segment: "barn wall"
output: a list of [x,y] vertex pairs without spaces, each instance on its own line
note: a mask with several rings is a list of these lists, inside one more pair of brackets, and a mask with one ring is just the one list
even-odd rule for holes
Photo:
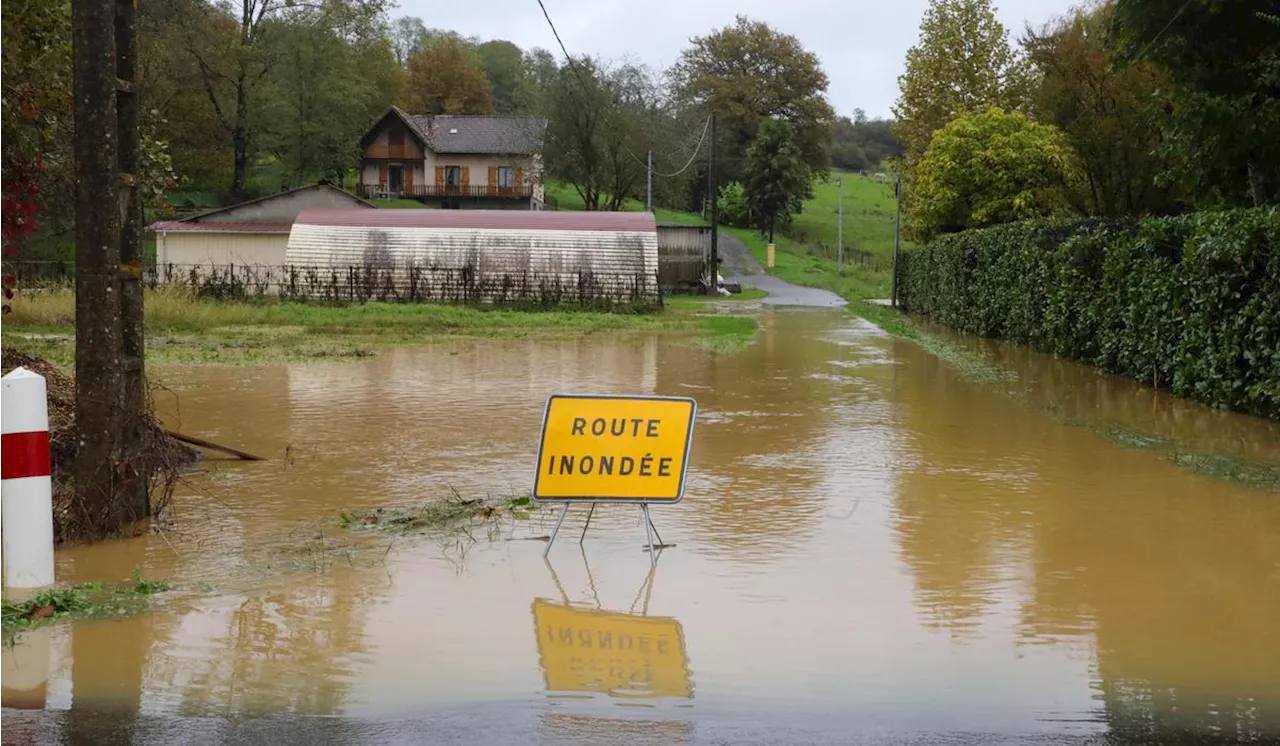
[[315,208],[348,209],[368,206],[362,202],[338,190],[325,187],[316,187],[280,195],[259,201],[230,208],[216,214],[201,218],[192,222],[205,223],[266,223],[291,224],[301,210]]
[[[590,278],[598,300],[625,300],[628,296],[643,295],[650,299],[657,299],[658,254],[656,234],[649,232],[400,227],[321,226],[295,223],[289,238],[286,263],[297,267],[347,269],[353,267],[381,273],[401,285],[409,283],[411,273],[425,273],[412,282],[458,282],[458,277],[469,277],[474,291],[483,295],[495,293],[498,286],[536,286],[577,287],[584,278]],[[494,297],[473,298],[484,302]]]
[[707,265],[710,248],[710,228],[706,226],[686,225],[658,225],[657,230],[657,242],[659,261],[659,285],[664,289],[684,289],[700,284]]
[[284,264],[289,236],[285,233],[222,233],[166,232],[157,237],[157,259],[160,264],[185,265],[254,265],[275,266]]

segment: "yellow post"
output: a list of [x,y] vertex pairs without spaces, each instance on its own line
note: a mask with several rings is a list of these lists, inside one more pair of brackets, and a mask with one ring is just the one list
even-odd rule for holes
[[775,265],[775,244],[770,242],[767,246],[767,266],[772,269]]

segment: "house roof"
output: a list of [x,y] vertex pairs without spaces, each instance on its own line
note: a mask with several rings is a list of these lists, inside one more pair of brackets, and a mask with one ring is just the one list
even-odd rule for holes
[[[214,221],[208,218],[219,216],[247,206],[263,203],[300,192],[315,189],[331,191],[348,199],[353,203],[369,208],[376,208],[373,204],[323,181],[318,183],[287,190],[255,199],[208,211],[177,220],[159,221],[149,226],[148,230],[227,232],[279,232],[280,224]],[[289,224],[283,224],[283,232],[288,232]],[[227,226],[241,226],[234,230]]]
[[241,222],[189,222],[185,219],[175,221],[160,221],[152,224],[148,229],[159,232],[191,232],[214,233],[278,233],[289,234],[292,224],[245,223]]
[[300,212],[294,224],[311,225],[380,228],[417,228],[574,231],[636,232],[657,233],[654,215],[645,212],[481,210],[396,209],[372,210],[310,209]]
[[546,119],[536,117],[473,115],[436,115],[410,114],[392,105],[361,138],[361,148],[367,148],[388,117],[399,118],[423,145],[440,154],[534,155],[541,149],[547,123]]
[[547,123],[545,119],[533,117],[440,115],[433,117],[414,117],[420,128],[428,127],[429,143],[434,152],[446,154],[477,154],[532,155],[540,150]]

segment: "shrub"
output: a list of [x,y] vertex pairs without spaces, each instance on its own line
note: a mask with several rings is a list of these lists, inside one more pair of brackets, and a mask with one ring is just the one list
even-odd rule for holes
[[719,219],[729,225],[737,227],[749,227],[749,212],[745,197],[744,187],[740,182],[734,181],[726,184],[720,188],[717,205]]
[[1126,375],[1214,405],[1280,419],[1280,208],[1259,208],[1120,222],[1085,221],[1063,224],[1023,222],[948,235],[901,257],[899,298],[904,308],[966,332],[1009,340]]

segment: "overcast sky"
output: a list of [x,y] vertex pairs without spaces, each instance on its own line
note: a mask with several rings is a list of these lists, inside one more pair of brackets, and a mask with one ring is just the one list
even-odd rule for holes
[[[543,0],[569,52],[619,60],[628,58],[662,70],[670,66],[691,38],[731,23],[739,13],[796,36],[806,48],[817,54],[830,80],[829,97],[838,114],[850,115],[855,107],[863,108],[870,116],[888,116],[897,94],[897,78],[902,72],[905,51],[917,41],[919,24],[928,0],[622,0]],[[507,39],[526,49],[539,46],[561,54],[535,0],[401,0],[391,16],[418,16],[429,27],[448,29],[483,39]],[[1068,0],[997,0],[998,16],[1015,39],[1029,22],[1039,25],[1079,3]]]

